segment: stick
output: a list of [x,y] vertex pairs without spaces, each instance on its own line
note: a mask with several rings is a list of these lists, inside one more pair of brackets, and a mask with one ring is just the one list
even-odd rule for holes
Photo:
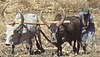
[[44,47],[45,50],[52,50],[50,49],[56,50],[58,48],[54,47],[46,47],[48,48]]
[[[24,22],[24,24],[34,24],[45,25],[43,22]],[[56,24],[60,21],[52,21],[54,22],[51,21],[48,23],[52,24]],[[66,20],[68,21],[64,21],[63,23],[70,23],[70,21]],[[19,22],[15,22],[15,24],[22,24]],[[12,25],[13,22],[12,22],[10,23],[8,24],[11,25]]]

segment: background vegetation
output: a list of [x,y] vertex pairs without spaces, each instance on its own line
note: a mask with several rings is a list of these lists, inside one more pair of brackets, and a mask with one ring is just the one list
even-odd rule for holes
[[[65,9],[66,13],[66,16],[76,15],[77,17],[79,13],[82,9],[82,8],[86,6],[87,8],[88,6],[90,10],[94,17],[95,25],[96,29],[95,38],[93,39],[98,40],[99,40],[100,36],[99,37],[100,31],[100,23],[99,25],[100,21],[100,15],[99,17],[100,13],[100,0],[0,0],[0,10],[1,10],[3,6],[7,3],[9,3],[8,7],[6,8],[5,15],[8,21],[11,22],[14,20],[15,16],[19,10],[23,13],[34,13],[38,15],[39,17],[40,15],[40,11],[43,10],[44,10],[44,15],[46,19],[46,20],[51,21],[52,21],[57,13],[61,13],[61,10],[59,9],[63,9],[61,8]],[[2,41],[3,37],[3,32],[5,32],[5,27],[2,21],[3,19],[0,18],[0,37],[2,38],[0,38]],[[49,32],[47,32],[48,28],[47,30],[46,26],[42,26],[46,28],[43,28],[44,32],[48,35],[49,35]],[[6,46],[1,46],[3,47],[0,47],[1,48],[1,52],[0,53],[4,52],[3,51],[3,50],[2,48]],[[100,47],[98,43],[97,47],[97,51],[98,49],[100,52],[99,47]],[[44,44],[44,45],[48,44],[47,40]],[[0,41],[2,43],[4,42]],[[100,43],[100,41],[97,42]],[[100,54],[100,53],[96,53],[99,54]],[[44,42],[44,39],[43,40]]]

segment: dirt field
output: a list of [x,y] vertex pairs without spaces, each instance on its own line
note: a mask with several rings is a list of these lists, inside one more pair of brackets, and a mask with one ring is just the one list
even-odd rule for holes
[[[53,20],[56,13],[53,12],[57,12],[56,10],[60,8],[62,5],[62,9],[64,5],[63,4],[59,5],[59,1],[58,3],[57,0],[42,0],[44,1],[40,0],[42,1],[36,0],[29,0],[31,1],[25,0],[10,0],[12,1],[8,0],[0,0],[0,6],[4,5],[10,1],[11,2],[12,2],[6,9],[5,14],[7,18],[8,21],[11,22],[12,22],[15,16],[18,11],[18,9],[20,9],[22,13],[29,13],[31,12],[37,14],[39,16],[40,16],[40,12],[42,9],[46,12],[43,13],[45,13],[44,15],[46,16],[44,16],[48,21],[52,21]],[[25,43],[24,43],[17,45],[16,45],[15,49],[15,53],[13,54],[11,54],[11,46],[5,46],[5,42],[4,37],[5,37],[3,33],[6,31],[4,30],[6,30],[1,18],[0,19],[0,57],[57,57],[56,54],[56,47],[50,43],[42,36],[41,40],[42,38],[43,49],[44,47],[45,51],[44,53],[40,53],[37,51],[35,50],[37,50],[36,43],[34,40],[33,45],[32,51],[33,49],[33,55],[29,55],[27,49],[25,47]],[[82,49],[80,50],[80,54],[78,55],[74,55],[72,51],[72,47],[69,46],[68,43],[65,43],[61,46],[63,46],[63,56],[60,57],[100,57],[100,34],[99,36],[100,32],[100,11],[99,13],[100,9],[98,8],[92,8],[92,11],[91,11],[93,15],[95,23],[96,30],[94,38],[94,47],[92,48],[93,52],[89,50],[91,49],[90,48],[86,48],[88,49],[88,53],[86,54],[83,53]],[[81,7],[85,5],[82,5],[87,2],[85,0],[83,1],[79,0],[81,1],[75,0],[73,1],[77,3],[71,3],[72,2],[69,0],[65,3],[69,5],[65,6],[66,7],[70,8],[69,10],[72,12],[67,12],[67,9],[66,12],[66,16],[74,15],[78,15],[78,14],[80,10],[80,8],[83,8]],[[50,37],[50,35],[46,26],[41,26],[43,31],[44,31],[47,36]],[[63,2],[65,2],[65,0],[60,0]],[[73,12],[73,10],[75,11],[79,11],[77,12]],[[76,4],[77,6],[77,7],[75,6]],[[59,10],[58,12],[60,13]],[[41,22],[40,18],[39,19]],[[69,3],[67,2],[71,2]],[[78,6],[77,4],[78,2]],[[81,4],[82,6],[80,6]],[[0,9],[1,11],[1,7]],[[91,47],[90,45],[89,47]],[[36,54],[37,53],[39,54]]]
[[[34,55],[29,55],[27,49],[25,47],[25,43],[18,45],[15,46],[15,53],[13,54],[11,54],[11,47],[9,46],[5,46],[4,42],[6,42],[2,39],[4,38],[0,39],[0,46],[1,44],[0,49],[0,56],[3,57],[57,57],[56,54],[55,50],[56,52],[56,47],[51,44],[48,42],[47,42],[45,38],[42,38],[43,47],[45,50],[45,52],[43,53],[39,53],[37,50],[36,52],[37,49],[34,41],[33,44],[33,49],[32,49],[34,53],[32,54]],[[90,53],[84,54],[81,48],[80,52],[80,55],[74,55],[72,51],[72,48],[67,44],[69,43],[64,43],[63,46],[63,56],[60,57],[67,57],[65,56],[70,57],[100,57],[100,38],[98,37],[99,38],[95,38],[94,43],[95,44],[93,48],[94,51],[92,53],[88,47],[88,52]]]

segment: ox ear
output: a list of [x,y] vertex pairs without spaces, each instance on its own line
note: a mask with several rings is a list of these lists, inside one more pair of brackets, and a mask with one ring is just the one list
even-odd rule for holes
[[18,12],[15,17],[14,21],[18,23],[23,24],[24,22],[24,17],[22,13],[20,12]]
[[14,21],[17,22],[20,20],[21,20],[21,14],[18,12],[15,17]]
[[62,18],[59,23],[55,24],[58,26],[59,26],[64,22],[66,15],[65,11],[66,10],[62,9],[63,10],[63,14]]

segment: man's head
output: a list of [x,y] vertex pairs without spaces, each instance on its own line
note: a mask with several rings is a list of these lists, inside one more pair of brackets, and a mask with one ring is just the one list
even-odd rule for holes
[[85,21],[84,26],[87,28],[89,24],[90,15],[89,10],[87,7],[86,7],[84,7],[82,11],[82,12],[84,16],[84,23]]
[[85,6],[82,10],[83,14],[89,14],[89,9],[86,7]]

